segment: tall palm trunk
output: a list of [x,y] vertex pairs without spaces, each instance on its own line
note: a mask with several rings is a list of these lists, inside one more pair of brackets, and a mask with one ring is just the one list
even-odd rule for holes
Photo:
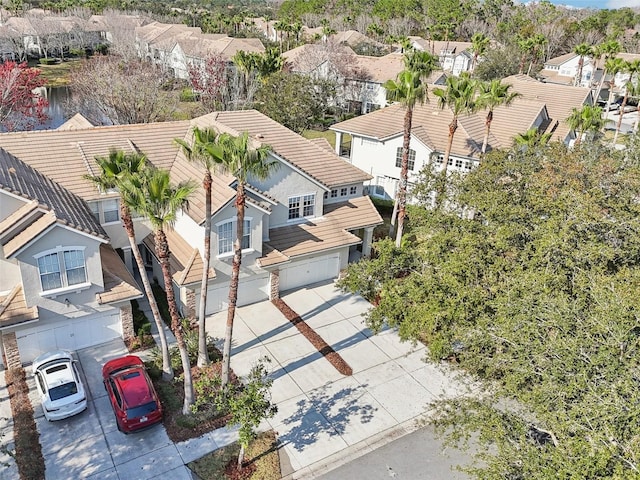
[[161,317],[153,291],[150,284],[140,252],[135,240],[135,232],[130,210],[124,202],[121,202],[120,210],[121,212],[121,220],[127,233],[131,249],[137,265],[143,285],[157,328],[160,341],[160,346],[162,357],[162,379],[168,381],[173,379],[173,371],[171,364],[166,336],[164,329],[164,323]]
[[448,141],[444,156],[443,163],[443,168],[440,176],[440,180],[437,191],[436,207],[438,208],[443,205],[443,202],[446,191],[447,177],[447,171],[450,154],[455,133],[457,129],[457,118],[455,115],[452,121],[449,126]]
[[206,338],[206,327],[205,323],[208,286],[211,250],[211,201],[212,179],[210,171],[207,169],[203,182],[206,197],[205,206],[205,224],[204,247],[204,262],[201,283],[200,302],[198,316],[198,337],[199,341],[198,350],[197,367],[203,367],[209,363]]
[[625,90],[625,94],[622,101],[619,112],[619,118],[616,126],[616,130],[614,135],[613,144],[615,145],[621,126],[625,108],[628,98],[628,92],[629,91]]
[[190,363],[187,349],[177,308],[170,269],[169,259],[170,255],[168,244],[165,233],[162,229],[158,229],[155,233],[155,244],[156,254],[162,268],[165,289],[171,320],[172,330],[176,338],[183,368],[184,388],[184,400],[182,413],[186,415],[190,413],[190,405],[192,405],[194,396]]
[[483,156],[486,152],[486,149],[488,145],[488,141],[489,137],[491,124],[493,119],[493,111],[489,110],[486,117],[485,124],[485,133],[482,146],[481,153]]
[[230,369],[231,342],[237,301],[239,280],[240,267],[242,258],[242,240],[244,233],[244,225],[245,205],[244,184],[239,181],[237,185],[236,199],[237,221],[236,238],[234,242],[234,255],[232,265],[232,272],[229,290],[229,302],[225,334],[225,341],[223,349],[222,381],[222,385],[226,385],[229,381]]
[[401,161],[400,184],[397,194],[398,217],[395,244],[400,249],[406,211],[406,200],[408,180],[408,166],[409,156],[410,138],[412,122],[413,107],[407,106],[404,118],[404,125],[403,148]]

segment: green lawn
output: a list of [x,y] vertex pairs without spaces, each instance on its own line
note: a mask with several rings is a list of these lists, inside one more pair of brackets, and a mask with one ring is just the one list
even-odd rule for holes
[[323,131],[313,130],[307,130],[303,132],[302,136],[308,139],[325,138],[329,142],[332,147],[335,145],[335,132],[328,130]]
[[75,59],[73,60],[65,61],[58,64],[48,65],[43,65],[36,62],[30,65],[41,70],[41,76],[45,81],[45,85],[49,87],[55,87],[68,85],[70,81],[70,72],[75,66],[79,64],[80,60]]

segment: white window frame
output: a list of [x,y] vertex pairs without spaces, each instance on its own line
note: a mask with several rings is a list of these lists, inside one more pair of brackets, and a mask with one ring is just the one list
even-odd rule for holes
[[[91,283],[88,280],[88,275],[85,254],[86,246],[59,246],[39,253],[33,257],[36,261],[36,266],[39,273],[41,292],[41,296],[54,297],[62,293],[72,291],[79,291],[90,287]],[[49,275],[58,273],[60,286],[58,287],[45,289],[43,282],[43,275]],[[82,255],[82,266],[68,266],[65,253],[78,252]],[[57,270],[53,269],[50,271],[43,272],[40,260],[46,257],[55,257],[55,265],[50,266],[57,266]],[[84,271],[84,281],[69,284],[70,272],[81,269]]]
[[[315,192],[289,196],[287,204],[288,210],[287,218],[288,222],[300,221],[302,219],[315,217],[316,207],[317,205]],[[292,207],[292,202],[294,202],[297,201],[297,207]],[[295,216],[291,216],[295,209]],[[308,212],[309,208],[311,208],[312,212]],[[333,189],[331,193],[333,199]]]
[[[415,149],[409,149],[408,162],[408,170],[413,171],[415,167],[416,153]],[[401,169],[402,155],[403,151],[403,147],[397,147],[396,154],[396,167]]]
[[[96,218],[101,225],[106,225],[120,223],[121,219],[120,214],[120,197],[114,197],[107,199],[102,199],[94,202],[90,202],[90,208],[95,219]],[[111,220],[107,221],[105,216],[105,212],[115,212],[117,218],[115,220]],[[116,202],[116,209],[106,210],[105,207],[106,202]],[[139,217],[139,214],[132,212],[132,217]]]
[[[220,222],[216,223],[217,245],[217,258],[221,258],[231,256],[234,254],[234,243],[236,238],[237,224],[237,217],[232,217],[234,218],[224,220]],[[244,219],[245,225],[243,231],[242,248],[242,252],[249,252],[253,250],[252,247],[251,233],[252,227],[252,217],[245,217]],[[231,248],[221,251],[221,240],[229,241],[226,237],[223,238],[220,234],[220,227],[230,225],[230,247]]]

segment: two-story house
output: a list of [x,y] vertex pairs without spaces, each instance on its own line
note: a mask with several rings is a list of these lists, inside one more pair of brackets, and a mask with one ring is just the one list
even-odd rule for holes
[[[372,113],[341,122],[330,127],[336,134],[336,151],[353,164],[371,175],[372,179],[368,183],[368,194],[385,199],[395,199],[399,180],[404,129],[404,107],[396,104]],[[511,147],[515,136],[535,127],[541,132],[551,132],[553,139],[569,144],[575,137],[565,121],[574,106],[578,107],[591,101],[590,89],[544,84],[523,75],[505,78],[504,82],[511,85],[520,95],[509,108],[502,106],[495,109],[489,137],[487,151]],[[409,159],[409,182],[415,181],[421,169],[427,164],[434,163],[437,169],[441,169],[448,140],[448,131],[453,115],[449,108],[439,109],[435,101],[414,106]],[[486,110],[458,117],[458,128],[455,134],[447,170],[465,173],[478,164],[485,133]],[[344,145],[350,146],[345,152]]]
[[[575,79],[579,73],[580,56],[572,52],[550,59],[544,63],[543,69],[538,73],[538,77],[543,81],[549,83],[555,83],[565,85],[573,85],[583,87],[591,87],[592,84],[599,81],[594,70],[595,66],[592,58],[587,56],[583,57],[582,76],[580,79]],[[600,69],[598,73],[603,73]]]
[[411,36],[409,39],[413,48],[422,51],[426,51],[437,57],[439,62],[440,68],[454,76],[458,76],[463,72],[468,72],[472,70],[473,66],[473,59],[474,55],[471,50],[473,44],[469,42],[448,41],[426,40],[420,37]]
[[123,336],[127,338],[134,335],[130,300],[140,298],[142,294],[137,284],[112,246],[105,231],[85,201],[5,150],[0,148],[0,309],[0,348],[3,366],[14,367],[31,360],[45,351],[60,348],[72,349],[83,348]]
[[[199,187],[172,230],[168,231],[174,286],[182,313],[187,317],[196,311],[203,265],[204,231],[204,191],[200,185],[204,171],[197,165],[189,162],[174,141],[177,137],[190,141],[193,126],[207,127],[237,135],[247,130],[253,145],[271,146],[270,159],[280,166],[267,180],[251,179],[249,183],[239,296],[239,305],[276,297],[280,291],[336,277],[355,253],[369,255],[374,227],[383,222],[368,197],[363,195],[363,184],[370,176],[339,157],[329,148],[305,139],[254,110],[214,113],[189,121],[83,128],[87,125],[75,118],[73,128],[5,134],[0,136],[0,151],[31,170],[39,181],[56,182],[74,201],[68,206],[74,213],[83,212],[82,234],[93,242],[81,241],[74,232],[66,234],[73,224],[65,217],[61,217],[58,235],[24,254],[16,263],[31,262],[29,277],[22,278],[24,297],[12,293],[14,281],[1,285],[0,296],[20,299],[7,302],[28,309],[45,301],[51,325],[59,325],[77,344],[63,343],[63,335],[50,335],[44,344],[36,341],[47,324],[38,321],[31,326],[34,340],[17,335],[21,361],[25,363],[44,350],[61,347],[76,348],[88,345],[75,330],[83,326],[71,323],[66,312],[100,317],[103,309],[97,298],[114,303],[104,326],[113,335],[95,334],[105,341],[123,333],[120,306],[113,295],[107,295],[106,285],[127,276],[104,265],[105,251],[117,252],[133,272],[130,247],[119,217],[119,192],[102,192],[82,176],[100,174],[94,157],[108,155],[111,149],[143,153],[154,166],[169,170],[173,181],[193,180]],[[230,274],[235,220],[235,177],[218,172],[214,177],[211,247],[212,264],[207,313],[213,313],[225,308]],[[149,276],[162,280],[150,230],[144,219],[136,218],[136,239],[141,245]],[[21,218],[27,207],[11,207],[3,202],[0,220],[0,235]],[[11,235],[2,244],[4,257],[11,261],[19,254]],[[46,229],[51,215],[41,215],[44,219],[33,223]],[[49,206],[52,202],[51,197],[43,194],[40,203]],[[30,237],[35,228],[28,225],[23,238]],[[86,262],[84,279],[79,270],[83,258]],[[112,273],[108,279],[97,278],[103,271]],[[120,257],[114,253],[109,257],[114,261]],[[57,255],[58,264],[48,255]]]

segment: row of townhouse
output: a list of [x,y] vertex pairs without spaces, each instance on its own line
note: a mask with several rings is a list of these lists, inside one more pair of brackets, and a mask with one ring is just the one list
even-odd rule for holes
[[180,24],[164,24],[157,21],[135,28],[136,47],[139,56],[170,71],[176,78],[187,79],[190,65],[201,65],[207,57],[213,54],[219,54],[225,61],[230,62],[233,56],[240,51],[251,53],[261,53],[266,50],[259,38],[236,38],[230,37],[225,34],[203,34],[199,27],[191,27]]
[[[591,89],[543,83],[524,75],[515,75],[504,79],[504,83],[512,85],[512,91],[521,94],[509,107],[502,106],[495,109],[489,137],[487,151],[508,148],[513,144],[514,137],[534,127],[541,133],[552,132],[552,140],[570,145],[575,139],[576,133],[570,129],[566,122],[573,108],[592,103]],[[396,104],[365,115],[341,122],[330,127],[336,134],[335,151],[354,165],[371,175],[371,179],[367,184],[369,195],[384,199],[394,199],[399,182],[404,128],[404,107]],[[415,181],[421,169],[432,161],[441,167],[448,139],[448,129],[453,117],[450,108],[440,109],[435,101],[414,106],[409,159],[409,182]],[[481,148],[484,140],[486,111],[480,111],[473,114],[460,116],[448,164],[448,171],[468,172],[479,163]]]
[[[362,193],[370,176],[335,154],[327,141],[309,141],[254,110],[211,113],[192,120],[151,124],[92,127],[78,115],[57,130],[0,134],[0,337],[1,362],[8,368],[25,364],[44,351],[61,348],[73,350],[133,335],[130,299],[142,297],[125,232],[119,219],[119,193],[100,191],[83,176],[100,174],[95,156],[107,156],[112,149],[144,153],[154,166],[169,170],[174,182],[191,179],[200,186],[168,234],[174,287],[182,314],[189,317],[197,311],[203,262],[205,197],[201,184],[203,169],[187,160],[173,139],[190,140],[193,126],[237,135],[247,130],[254,146],[270,145],[270,159],[280,166],[267,180],[249,180],[239,297],[240,305],[277,297],[281,291],[336,277],[352,257],[369,254],[374,227],[383,222],[369,198]],[[232,237],[235,230],[235,178],[229,175],[216,173],[212,194],[211,273],[207,311],[208,315],[226,308],[232,257]],[[136,235],[149,275],[162,279],[154,250],[154,238],[143,218],[135,219]]]
[[9,16],[0,26],[0,54],[3,59],[15,59],[22,60],[28,57],[39,57],[60,56],[65,54],[71,49],[93,49],[100,45],[111,43],[114,37],[127,30],[133,32],[135,27],[143,24],[147,21],[143,17],[128,15],[93,15],[87,19],[73,16],[57,16],[49,15],[41,10],[31,10],[23,17]]

